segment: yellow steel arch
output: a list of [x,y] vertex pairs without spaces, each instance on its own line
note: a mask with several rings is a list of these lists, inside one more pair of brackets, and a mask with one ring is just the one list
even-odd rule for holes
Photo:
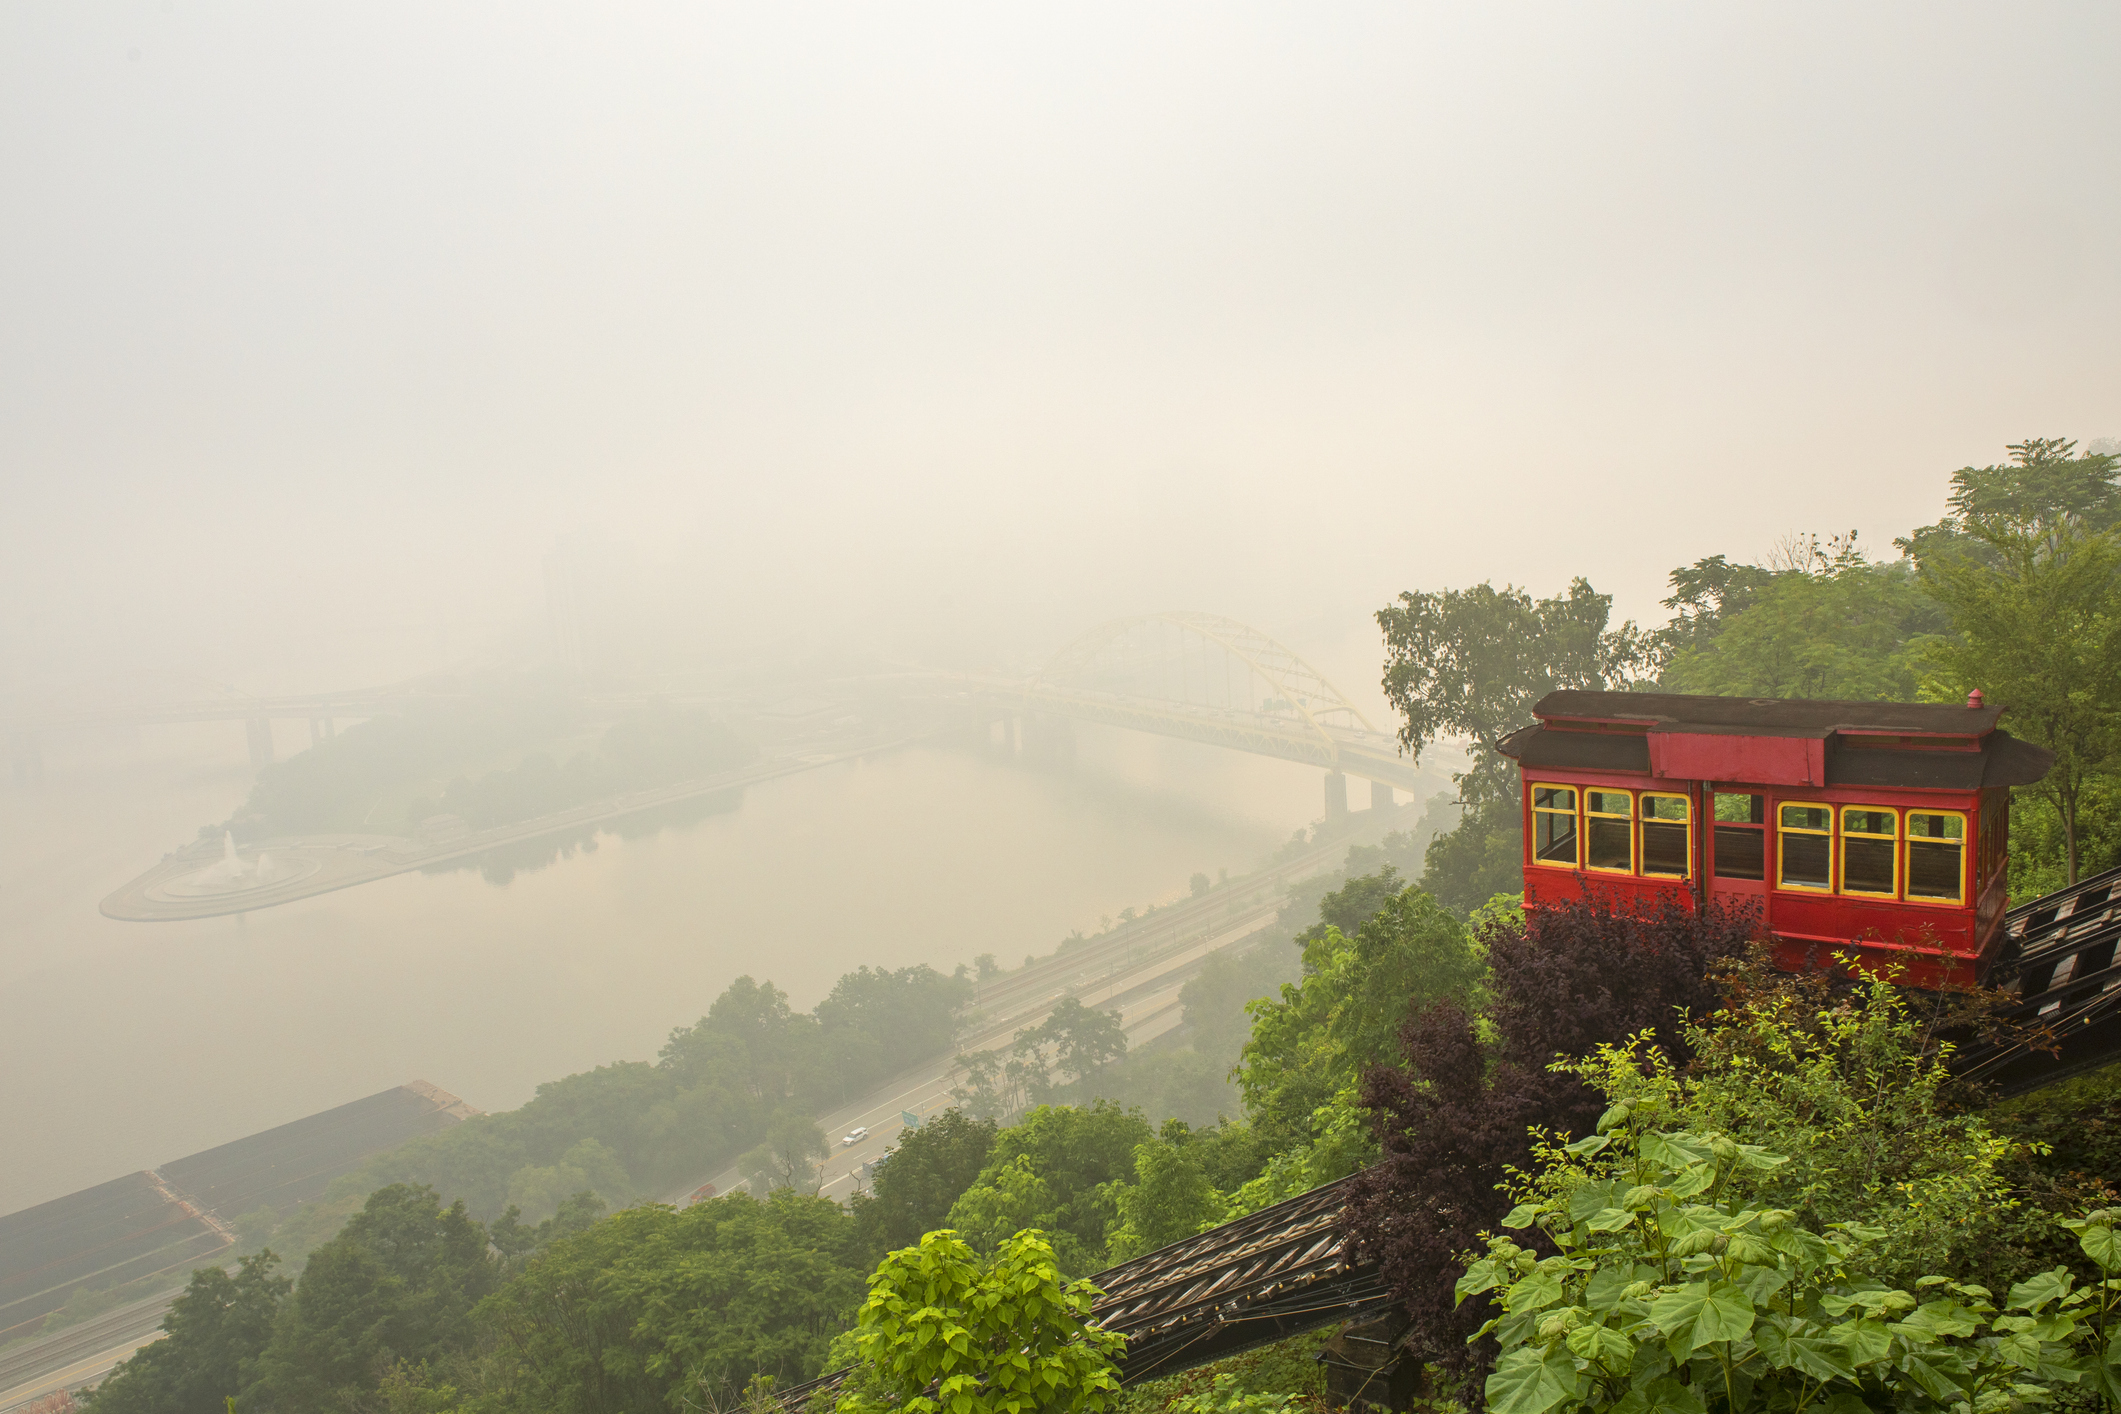
[[1361,730],[1378,736],[1377,729],[1352,702],[1302,657],[1261,631],[1219,615],[1191,611],[1175,611],[1115,619],[1089,630],[1060,650],[1024,687],[1027,698],[1042,686],[1059,687],[1091,667],[1109,646],[1140,626],[1161,622],[1216,644],[1243,663],[1278,694],[1319,738],[1331,760],[1338,760],[1341,743],[1319,718],[1345,712]]

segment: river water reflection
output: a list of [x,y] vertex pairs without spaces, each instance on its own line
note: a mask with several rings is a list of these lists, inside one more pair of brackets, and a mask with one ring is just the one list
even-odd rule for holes
[[651,1059],[672,1026],[691,1022],[740,973],[772,979],[806,1008],[855,966],[954,965],[991,950],[1011,965],[1110,914],[1181,895],[1192,872],[1247,869],[1319,811],[1319,775],[1310,769],[1112,732],[1084,731],[1074,770],[1059,774],[964,750],[916,748],[775,781],[679,819],[575,838],[469,868],[397,877],[247,915],[174,924],[115,924],[95,914],[96,899],[241,799],[248,774],[225,761],[165,756],[148,765],[57,768],[37,787],[0,795],[0,981],[9,1005],[0,1037],[0,1116],[11,1160],[0,1168],[0,1213],[421,1077],[489,1110],[520,1105],[540,1081],[616,1059]]

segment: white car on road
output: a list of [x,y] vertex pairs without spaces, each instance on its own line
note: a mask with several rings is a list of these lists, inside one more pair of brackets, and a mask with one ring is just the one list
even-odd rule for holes
[[865,1127],[856,1127],[842,1137],[840,1142],[843,1147],[852,1147],[868,1137],[870,1131]]

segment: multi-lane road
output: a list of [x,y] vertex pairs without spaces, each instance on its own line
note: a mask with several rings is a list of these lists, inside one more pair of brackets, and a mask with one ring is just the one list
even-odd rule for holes
[[162,1293],[111,1311],[0,1356],[0,1412],[13,1410],[63,1390],[77,1389],[97,1381],[141,1347],[161,1337],[160,1324],[173,1298],[173,1293]]
[[[1256,931],[1279,907],[1279,899],[1251,905],[1222,923],[1168,943],[1143,961],[1091,969],[1093,976],[1071,992],[1087,1006],[1119,1011],[1131,1048],[1181,1024],[1180,989],[1213,952],[1233,945]],[[917,1120],[949,1107],[962,1074],[949,1057],[901,1075],[862,1099],[822,1116],[819,1121],[833,1147],[816,1174],[818,1191],[843,1200],[856,1188],[863,1165],[876,1161],[897,1142],[909,1113]],[[1037,1025],[1071,989],[1064,983],[1044,997],[994,1020],[960,1042],[966,1053],[1007,1044],[1021,1028]],[[743,1182],[733,1166],[711,1178],[719,1193],[731,1192]],[[858,1127],[868,1131],[859,1142],[846,1146],[840,1140]],[[670,1201],[685,1202],[697,1184],[670,1195]]]
[[[1337,864],[1349,844],[1376,831],[1374,825],[1200,898],[1154,914],[982,989],[968,1034],[959,1037],[958,1051],[970,1053],[1007,1044],[1018,1030],[1039,1024],[1064,997],[1073,996],[1087,1006],[1118,1011],[1132,1048],[1182,1023],[1178,992],[1213,953],[1242,942],[1279,911],[1289,883]],[[963,1076],[950,1057],[938,1057],[884,1083],[860,1099],[818,1118],[832,1148],[812,1179],[821,1193],[844,1199],[861,1183],[862,1170],[896,1144],[910,1115],[916,1121],[947,1108]],[[733,1192],[744,1180],[735,1166],[698,1177],[665,1196],[668,1202],[684,1203],[707,1182],[719,1193]],[[841,1141],[859,1127],[867,1133],[852,1145]],[[1380,822],[1401,812],[1379,812]]]

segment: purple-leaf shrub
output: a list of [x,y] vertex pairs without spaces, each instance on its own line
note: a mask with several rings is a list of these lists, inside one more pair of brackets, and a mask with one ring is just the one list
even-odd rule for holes
[[1487,1359],[1464,1341],[1491,1314],[1482,1300],[1452,1307],[1459,1257],[1480,1247],[1478,1234],[1502,1218],[1509,1201],[1497,1188],[1508,1167],[1530,1164],[1529,1127],[1580,1135],[1591,1132],[1602,1100],[1573,1075],[1550,1073],[1548,1063],[1654,1027],[1660,1044],[1684,1063],[1677,1012],[1707,1013],[1719,1003],[1714,975],[1744,955],[1758,928],[1753,912],[1713,907],[1701,915],[1673,905],[1639,911],[1598,902],[1532,910],[1521,924],[1492,924],[1482,934],[1490,966],[1488,1016],[1493,1038],[1483,1044],[1474,1018],[1452,1001],[1436,1002],[1409,1015],[1397,1034],[1405,1067],[1375,1066],[1365,1074],[1362,1101],[1373,1112],[1382,1158],[1359,1178],[1345,1220],[1361,1259],[1378,1261],[1412,1322],[1406,1342],[1416,1357],[1467,1372]]

